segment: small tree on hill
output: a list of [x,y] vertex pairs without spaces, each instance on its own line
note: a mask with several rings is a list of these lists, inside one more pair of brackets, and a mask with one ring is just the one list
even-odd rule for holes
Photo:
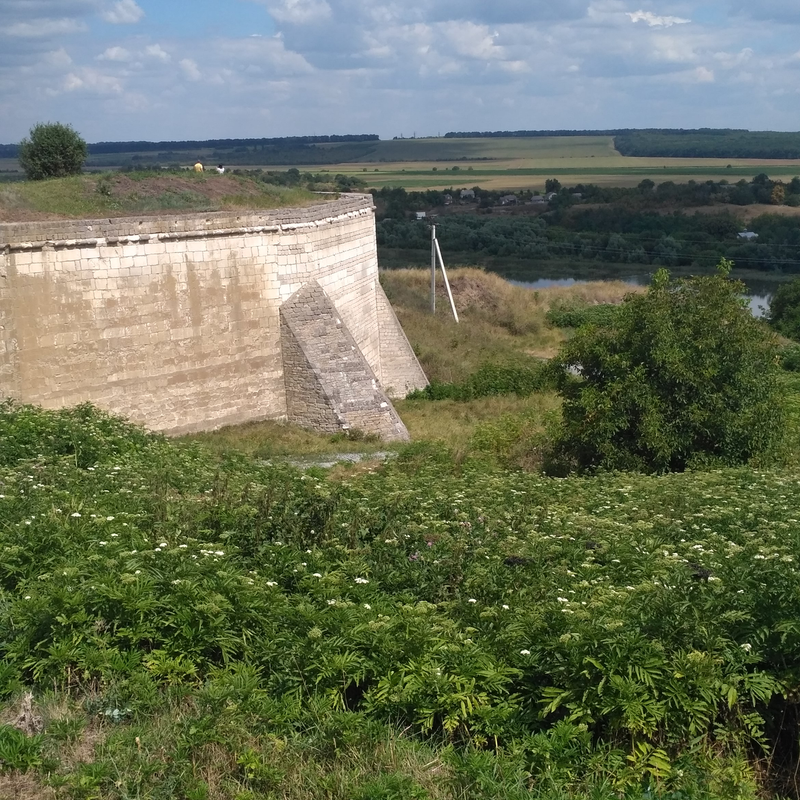
[[722,259],[717,276],[671,281],[667,270],[659,270],[646,294],[629,295],[609,325],[582,327],[558,356],[560,391],[563,397],[563,421],[554,446],[554,466],[590,470],[599,468],[655,472],[680,471],[694,464],[738,464],[773,453],[781,438],[783,407],[774,334],[748,311],[742,282],[727,279],[732,264]]
[[87,155],[87,145],[80,135],[69,125],[58,123],[39,123],[32,128],[28,137],[20,141],[18,156],[21,165],[29,180],[37,180],[79,174]]

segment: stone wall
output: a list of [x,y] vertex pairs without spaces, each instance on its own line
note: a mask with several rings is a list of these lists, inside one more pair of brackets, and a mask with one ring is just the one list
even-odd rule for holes
[[340,199],[307,207],[260,212],[200,214],[108,220],[0,224],[0,395],[55,408],[87,401],[173,435],[252,420],[287,417],[280,333],[279,306],[305,285],[314,280],[331,300],[367,363],[383,385],[411,388],[406,376],[413,373],[416,360],[408,347],[405,357],[384,358],[387,348],[381,344],[382,318],[388,313],[378,281],[373,205],[369,195],[345,195]]
[[329,432],[359,430],[376,434],[386,441],[409,439],[408,433],[337,310],[317,282],[309,282],[280,307],[281,335],[288,420],[299,425]]

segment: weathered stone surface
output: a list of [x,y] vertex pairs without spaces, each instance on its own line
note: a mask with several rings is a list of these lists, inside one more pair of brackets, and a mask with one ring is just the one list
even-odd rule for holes
[[221,213],[105,220],[0,224],[0,395],[55,408],[87,401],[171,435],[248,421],[287,416],[279,311],[281,305],[308,282],[316,281],[330,299],[376,378],[387,386],[412,388],[426,384],[411,349],[398,340],[390,346],[386,335],[397,322],[378,285],[373,202],[368,195],[345,195],[341,199],[308,207],[249,213]]
[[409,440],[407,431],[337,310],[318,283],[314,281],[301,288],[280,308],[281,337],[288,420],[299,425],[329,432],[359,430],[376,434],[386,440]]

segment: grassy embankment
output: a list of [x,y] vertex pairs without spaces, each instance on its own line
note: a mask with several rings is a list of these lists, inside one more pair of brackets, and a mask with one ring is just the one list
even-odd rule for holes
[[306,191],[269,185],[247,176],[221,175],[211,172],[200,174],[187,172],[160,175],[149,172],[120,174],[85,175],[42,181],[0,184],[0,221],[24,221],[32,219],[117,217],[132,215],[257,208],[265,209],[320,202],[325,199]]

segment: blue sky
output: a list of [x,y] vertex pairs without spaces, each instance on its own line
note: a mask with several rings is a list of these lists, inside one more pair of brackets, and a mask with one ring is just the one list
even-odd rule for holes
[[318,133],[434,134],[451,130],[637,127],[730,127],[800,131],[800,2],[794,0],[424,0],[217,0],[0,0],[0,143],[19,141],[37,121],[69,122],[88,140],[169,139],[300,135]]

